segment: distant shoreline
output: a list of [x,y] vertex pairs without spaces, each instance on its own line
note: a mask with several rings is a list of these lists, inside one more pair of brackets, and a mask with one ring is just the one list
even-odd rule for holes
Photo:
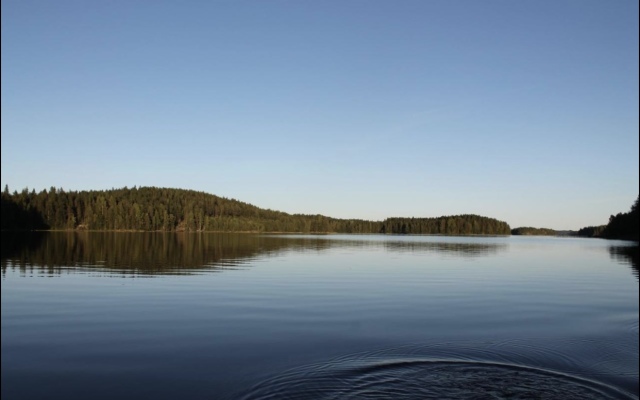
[[583,228],[578,231],[528,227],[511,228],[507,222],[475,214],[462,214],[433,217],[390,217],[380,221],[335,218],[317,214],[294,214],[262,208],[238,200],[221,197],[209,193],[181,189],[148,187],[85,191],[66,191],[52,187],[39,193],[25,189],[11,193],[6,185],[1,197],[2,203],[1,230],[6,231],[120,232],[187,232],[275,234],[391,234],[461,236],[499,236],[522,235],[597,237],[638,241],[638,221],[637,200],[629,212],[611,216],[607,225]]
[[16,233],[37,232],[41,233],[52,232],[61,233],[59,232],[72,233],[162,233],[197,234],[201,233],[242,234],[286,234],[331,235],[348,235],[405,236],[424,236],[471,237],[475,236],[482,237],[497,237],[526,236],[524,235],[500,234],[449,234],[407,233],[350,233],[330,231],[324,232],[319,231],[315,232],[287,231],[223,231],[219,230],[215,231],[190,231],[184,230],[180,231],[144,230],[99,230],[77,229],[2,229],[0,232],[5,233]]

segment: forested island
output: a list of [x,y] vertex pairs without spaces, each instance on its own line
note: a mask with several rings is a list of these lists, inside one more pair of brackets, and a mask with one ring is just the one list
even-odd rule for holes
[[483,234],[488,235],[509,235],[511,230],[507,223],[496,219],[470,214],[429,218],[389,218],[382,221],[372,221],[356,219],[340,219],[317,215],[290,214],[283,212],[260,208],[250,204],[198,191],[155,187],[125,188],[100,191],[67,191],[54,187],[38,192],[26,190],[10,192],[6,185],[1,196],[2,230],[56,230],[163,231],[264,232],[336,233],[436,234],[459,235]]

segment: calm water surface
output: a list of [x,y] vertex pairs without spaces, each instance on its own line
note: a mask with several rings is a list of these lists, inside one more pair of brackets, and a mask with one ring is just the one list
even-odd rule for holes
[[339,235],[319,236],[129,233],[53,233],[41,235],[2,235],[1,328],[1,399],[103,399],[124,398],[189,399],[384,398],[563,399],[638,398],[638,248],[631,242],[568,238]]

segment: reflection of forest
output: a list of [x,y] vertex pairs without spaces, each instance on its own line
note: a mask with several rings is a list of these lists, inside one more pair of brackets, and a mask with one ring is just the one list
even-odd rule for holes
[[184,273],[196,268],[232,268],[250,259],[285,249],[288,245],[285,240],[271,240],[257,235],[227,234],[154,233],[92,232],[52,232],[38,235],[28,234],[2,234],[2,271],[9,265],[21,268],[34,267],[56,273],[68,267],[82,267],[148,274],[169,273]]
[[629,265],[632,269],[632,272],[635,276],[638,280],[640,276],[639,272],[640,268],[640,246],[610,246],[609,250],[611,257],[622,263]]
[[443,253],[458,256],[474,257],[478,256],[494,254],[507,249],[507,245],[504,243],[497,244],[485,243],[460,243],[438,242],[385,242],[385,249],[392,251],[430,252],[428,251]]
[[77,267],[142,274],[176,274],[189,273],[198,268],[217,269],[234,268],[249,261],[288,251],[322,251],[333,248],[381,248],[387,251],[416,252],[436,252],[472,257],[495,253],[506,248],[506,244],[470,243],[383,241],[377,240],[337,240],[327,236],[304,237],[273,235],[186,233],[135,233],[113,232],[51,232],[47,233],[2,233],[2,271],[9,267],[27,270],[36,269],[45,273],[58,273],[65,269]]

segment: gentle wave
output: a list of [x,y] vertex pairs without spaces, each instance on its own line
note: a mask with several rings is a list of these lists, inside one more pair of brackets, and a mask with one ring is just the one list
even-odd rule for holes
[[[637,383],[637,344],[606,344],[591,340],[562,341],[541,347],[530,340],[513,340],[498,342],[451,342],[423,345],[414,345],[342,356],[323,363],[307,365],[287,371],[257,384],[241,397],[246,400],[311,398],[318,399],[376,399],[383,398],[406,399],[458,399],[463,398],[486,399],[638,399],[629,390],[633,391],[633,382]],[[569,355],[568,349],[578,346],[593,351],[583,360]],[[611,375],[625,378],[628,384],[623,388],[604,382]],[[624,352],[629,362],[620,362]]]

